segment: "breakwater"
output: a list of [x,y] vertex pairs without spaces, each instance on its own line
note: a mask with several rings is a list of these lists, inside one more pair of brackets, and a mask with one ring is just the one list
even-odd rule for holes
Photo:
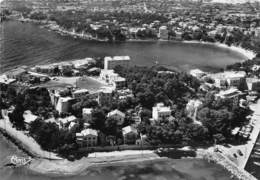
[[228,159],[223,155],[217,152],[211,152],[213,153],[208,153],[203,156],[203,158],[209,161],[209,162],[213,162],[222,166],[231,173],[234,177],[239,179],[240,180],[257,180],[256,178],[245,170],[241,168],[238,167],[238,166]]

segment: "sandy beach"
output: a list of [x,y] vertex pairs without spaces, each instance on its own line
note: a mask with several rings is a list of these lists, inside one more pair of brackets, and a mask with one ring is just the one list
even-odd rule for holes
[[229,46],[225,44],[217,42],[214,43],[201,41],[181,41],[184,43],[192,43],[207,44],[216,46],[221,48],[228,49],[229,49],[236,52],[240,53],[248,59],[244,59],[247,60],[251,60],[256,57],[256,53],[253,51],[249,49],[246,49],[240,46],[235,46],[233,45]]

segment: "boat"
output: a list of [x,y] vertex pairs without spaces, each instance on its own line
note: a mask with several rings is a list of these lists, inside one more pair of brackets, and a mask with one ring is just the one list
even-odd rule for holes
[[260,157],[260,155],[252,154],[251,157],[254,158],[259,159]]
[[260,155],[260,152],[254,152],[254,154],[259,155]]
[[260,162],[253,162],[255,165],[260,166]]
[[32,161],[32,158],[30,157],[27,158],[23,157],[19,157],[15,155],[13,155],[12,157],[11,155],[10,162],[9,164],[14,165],[12,166],[16,167],[24,166],[28,164]]

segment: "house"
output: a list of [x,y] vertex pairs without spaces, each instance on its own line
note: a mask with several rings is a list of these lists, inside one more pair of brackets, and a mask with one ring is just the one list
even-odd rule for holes
[[122,128],[122,132],[124,141],[124,144],[135,144],[136,140],[138,136],[138,132],[137,131],[134,127],[130,126],[125,126],[127,127]]
[[252,91],[256,91],[260,92],[260,79],[254,78],[246,78],[246,82],[247,84],[248,90]]
[[116,89],[122,89],[124,88],[126,84],[126,79],[122,77],[120,77],[116,72],[115,74],[114,70],[101,70],[100,77],[102,80],[111,85]]
[[80,133],[76,133],[76,140],[77,144],[79,144],[81,146],[86,146],[88,147],[97,146],[98,140],[98,132],[96,130],[92,129],[84,129],[86,130],[82,130]]
[[92,114],[93,108],[83,108],[82,111],[82,116],[84,120],[84,122],[89,123],[92,119]]
[[158,36],[159,38],[164,40],[168,40],[168,30],[166,26],[162,26],[159,28],[159,32]]
[[94,64],[97,62],[92,58],[83,58],[85,59],[75,60],[71,62],[73,64],[74,68],[79,69],[86,66],[90,64]]
[[209,77],[213,79],[215,82],[215,86],[221,88],[234,87],[238,87],[244,82],[246,74],[244,71],[226,71],[222,73],[218,73],[209,75]]
[[126,79],[122,77],[120,77],[116,78],[113,82],[113,85],[116,90],[121,89],[123,89],[126,85]]
[[134,97],[133,92],[129,89],[121,89],[123,90],[118,90],[117,89],[116,94],[119,100],[125,100],[125,99]]
[[165,105],[162,103],[158,103],[154,108],[153,106],[152,116],[152,120],[155,120],[156,121],[169,118],[171,115],[171,111],[170,107],[163,106]]
[[105,57],[104,60],[104,69],[106,70],[110,70],[115,68],[116,66],[129,67],[130,63],[130,59],[131,60],[129,56],[115,56],[113,57]]
[[15,79],[19,81],[21,81],[23,76],[26,74],[27,74],[27,70],[24,69],[26,68],[20,67],[18,68],[16,68],[9,71],[5,73],[7,77],[7,78],[11,79]]
[[207,74],[199,69],[192,69],[191,71],[190,69],[190,74],[195,77],[199,79],[203,76]]
[[242,95],[242,92],[240,91],[236,88],[231,88],[227,90],[222,90],[217,94],[215,94],[215,97],[225,98],[232,99],[238,97]]
[[9,78],[4,74],[2,75],[0,75],[0,84],[10,84],[16,81],[16,79],[13,79]]
[[193,117],[194,115],[196,117],[197,108],[201,105],[202,105],[202,102],[199,100],[192,99],[190,100],[189,101],[186,106],[186,110],[188,114],[189,117]]
[[110,105],[112,101],[112,95],[113,91],[109,90],[103,90],[99,92],[98,91],[98,95],[97,100],[98,104],[102,106],[106,105]]
[[114,70],[101,70],[100,77],[100,79],[104,81],[109,84],[112,84],[116,78],[121,77],[116,73],[114,73]]
[[70,97],[59,97],[58,100],[56,107],[56,110],[60,113],[65,112],[69,112],[71,107],[71,101],[74,99]]
[[70,130],[76,126],[78,124],[74,122],[70,122],[72,123],[69,123],[68,129]]
[[118,124],[123,124],[125,118],[125,114],[122,112],[116,109],[116,110],[109,112],[107,116],[108,118],[112,118],[117,120],[118,122]]
[[26,112],[25,110],[23,114],[24,122],[27,130],[28,128],[29,130],[29,126],[31,122],[35,121],[35,120],[39,117],[33,114],[32,113],[30,110],[26,110]]
[[72,122],[76,122],[77,118],[76,117],[72,115],[73,116],[69,116],[64,118],[59,118],[58,120],[60,124],[61,127],[64,128],[70,124]]

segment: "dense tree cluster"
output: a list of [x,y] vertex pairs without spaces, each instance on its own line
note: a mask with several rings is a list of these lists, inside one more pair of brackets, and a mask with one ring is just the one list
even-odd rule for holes
[[44,150],[51,151],[57,151],[61,154],[67,156],[65,155],[69,155],[69,153],[77,148],[76,143],[75,145],[76,140],[75,136],[75,132],[64,129],[60,129],[56,123],[47,122],[49,123],[47,123],[40,119],[36,119],[38,120],[33,121],[30,125],[29,131],[30,133],[40,145]]
[[176,104],[181,107],[185,105],[189,97],[195,96],[196,89],[200,86],[200,82],[197,79],[186,73],[181,73],[170,71],[172,73],[158,73],[158,71],[168,71],[168,68],[158,67],[153,67],[149,68],[145,67],[136,67],[124,68],[119,66],[115,68],[116,72],[120,74],[120,76],[125,77],[127,81],[127,85],[133,92],[136,98],[137,103],[139,103],[146,108],[151,109],[156,102],[163,102],[167,105],[172,104]]
[[254,65],[258,65],[259,67],[260,63],[260,59],[258,58],[254,58],[253,60],[249,60],[241,62],[239,62],[229,65],[227,65],[226,69],[229,70],[240,71],[244,71],[248,74],[247,75],[251,76],[255,76],[260,77],[259,74],[260,76],[260,68],[258,69],[253,69]]
[[215,99],[214,94],[210,93],[209,92],[206,96],[203,104],[198,111],[198,115],[197,116],[198,120],[202,122],[203,126],[207,127],[209,132],[210,137],[216,140],[216,142],[221,142],[230,140],[231,137],[232,139],[231,132],[235,127],[239,127],[242,125],[247,122],[246,116],[250,114],[250,110],[248,108],[240,107],[239,104],[239,100],[238,98],[232,99],[225,99],[219,98]]

